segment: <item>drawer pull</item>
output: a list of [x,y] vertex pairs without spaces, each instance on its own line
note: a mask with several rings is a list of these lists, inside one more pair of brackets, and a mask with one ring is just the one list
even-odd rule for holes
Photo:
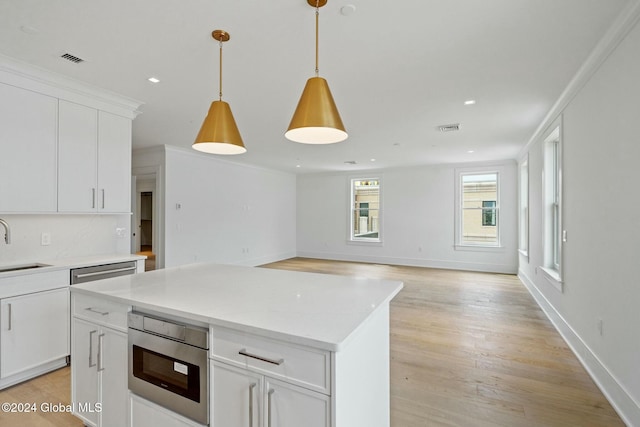
[[284,364],[284,359],[280,359],[276,360],[267,358],[260,356],[254,354],[248,353],[246,349],[241,349],[238,353],[238,354],[258,360],[266,362],[272,364],[280,366],[283,362]]
[[99,314],[103,316],[108,315],[109,313],[108,311],[106,312],[98,310],[92,307],[87,307],[89,308],[85,308],[85,310],[94,313]]

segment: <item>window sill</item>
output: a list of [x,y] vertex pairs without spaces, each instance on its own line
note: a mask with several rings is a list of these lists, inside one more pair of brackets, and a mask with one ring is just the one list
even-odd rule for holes
[[470,245],[461,245],[457,244],[459,245],[454,245],[455,250],[460,251],[484,252],[504,252],[505,248],[501,246],[492,246]]
[[346,242],[348,245],[365,246],[383,246],[383,244],[382,240],[375,240],[355,239],[351,239]]
[[557,270],[546,267],[539,267],[539,270],[542,271],[544,278],[555,288],[560,292],[563,293],[563,282],[559,273]]

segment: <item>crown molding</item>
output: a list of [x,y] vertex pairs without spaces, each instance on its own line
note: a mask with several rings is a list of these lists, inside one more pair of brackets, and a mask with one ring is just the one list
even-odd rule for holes
[[89,84],[27,63],[5,55],[0,54],[0,82],[30,90],[60,99],[79,103],[112,113],[134,119],[141,111],[142,102]]

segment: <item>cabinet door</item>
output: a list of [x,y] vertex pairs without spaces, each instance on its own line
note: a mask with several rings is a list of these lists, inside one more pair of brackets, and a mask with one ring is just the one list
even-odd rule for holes
[[127,213],[132,211],[130,205],[131,179],[131,120],[120,116],[100,111],[98,115],[98,211],[103,212],[114,212]]
[[0,157],[0,212],[55,212],[57,208],[57,99],[12,86],[0,83],[0,146],[2,150]]
[[85,405],[85,408],[95,408],[95,405],[100,402],[99,397],[99,383],[97,367],[97,355],[98,335],[101,329],[96,325],[74,318],[72,328],[72,361],[71,365],[72,379],[72,400],[74,407],[74,414],[83,420],[86,425],[98,426],[98,413],[94,411],[80,410],[80,405]]
[[77,104],[59,100],[59,127],[58,131],[59,139],[58,170],[58,211],[63,212],[95,212],[97,208],[98,189],[97,184],[97,110]]
[[1,305],[2,317],[2,326],[0,334],[0,377],[5,378],[54,360],[66,357],[69,353],[69,292],[67,287],[56,290],[41,292],[10,298],[3,299]]
[[263,391],[263,376],[216,362],[212,362],[211,367],[212,380],[211,415],[212,426],[228,426],[259,427],[262,410],[261,406]]
[[270,427],[330,427],[330,398],[325,395],[278,381],[267,378],[265,382],[265,420],[264,425]]
[[128,409],[128,339],[126,334],[105,328],[98,334],[98,352],[97,369],[100,374],[103,413],[101,411],[101,426],[105,427],[114,426],[126,426]]

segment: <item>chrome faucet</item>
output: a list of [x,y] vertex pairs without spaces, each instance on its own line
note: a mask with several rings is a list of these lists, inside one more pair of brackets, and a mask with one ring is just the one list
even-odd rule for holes
[[4,227],[5,231],[5,237],[4,239],[7,245],[11,243],[10,228],[7,222],[4,220],[0,218],[0,224]]

